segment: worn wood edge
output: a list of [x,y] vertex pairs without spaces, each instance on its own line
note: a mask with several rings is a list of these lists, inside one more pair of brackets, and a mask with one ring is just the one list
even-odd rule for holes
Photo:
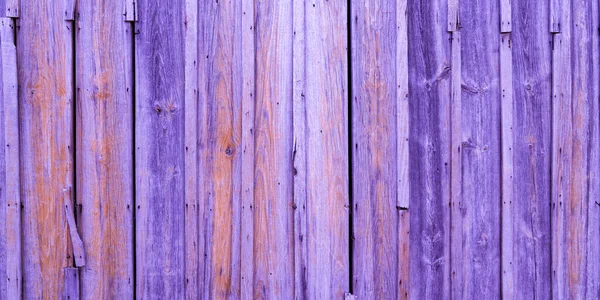
[[511,9],[512,11],[511,4],[512,0],[500,0],[500,27],[501,33],[508,33],[512,31],[512,30]]
[[250,299],[254,297],[254,218],[255,150],[255,134],[254,129],[255,107],[255,92],[256,88],[255,81],[255,8],[253,0],[241,0],[242,4],[242,25],[241,23],[242,32],[241,36],[243,49],[242,54],[242,168],[242,186],[241,231],[241,252],[240,256],[241,264],[241,274],[240,295],[242,299]]
[[397,164],[397,197],[398,225],[398,284],[397,299],[409,299],[409,286],[410,238],[409,234],[410,228],[410,218],[409,207],[410,203],[409,140],[410,128],[409,105],[409,98],[408,33],[407,0],[397,0],[396,15],[397,37],[396,45],[397,95],[397,135],[396,139],[398,155]]
[[78,0],[63,0],[64,2],[64,20],[73,21],[75,20],[75,9],[76,1]]
[[561,31],[561,2],[565,0],[550,0],[549,11],[549,23],[550,27],[549,29],[551,33],[560,33]]
[[551,228],[552,242],[551,246],[552,258],[552,291],[554,299],[561,299],[565,294],[565,254],[563,246],[565,235],[565,211],[561,204],[562,184],[560,180],[562,170],[560,165],[561,147],[560,137],[561,127],[559,123],[561,119],[560,107],[563,96],[561,86],[561,79],[560,72],[563,71],[561,63],[563,58],[562,34],[554,34],[552,37],[552,88],[552,140],[551,193]]
[[198,155],[197,146],[199,118],[197,114],[198,96],[198,28],[198,1],[186,0],[185,5],[185,44],[185,135],[185,248],[185,295],[186,299],[196,299],[200,297],[199,284],[199,261],[200,257],[199,228],[200,211],[198,197]]
[[5,6],[4,17],[14,18],[18,18],[19,17],[20,9],[20,0],[5,0]]
[[21,212],[20,189],[20,165],[19,150],[18,89],[17,66],[16,50],[14,38],[15,29],[12,18],[0,18],[0,34],[2,62],[2,79],[3,91],[2,98],[4,109],[4,122],[5,150],[6,184],[5,188],[6,200],[6,260],[7,299],[20,299],[22,295],[21,244]]
[[307,177],[306,120],[307,122],[305,97],[306,89],[306,1],[293,1],[293,13],[294,17],[293,24],[293,96],[293,167],[294,173],[293,177],[294,213],[294,273],[295,299],[305,299],[309,280],[307,277],[308,260],[307,243],[303,238],[307,233],[307,214],[306,210],[307,202]]
[[451,167],[451,237],[450,253],[451,257],[451,285],[452,295],[454,299],[462,299],[464,286],[462,265],[463,267],[463,252],[462,245],[463,233],[462,214],[461,210],[462,204],[462,141],[461,112],[462,114],[461,95],[462,90],[461,67],[461,35],[459,30],[452,33],[451,60]]
[[[137,0],[124,0],[124,13],[125,21],[133,22],[137,22],[138,20]],[[188,2],[187,0],[186,3]]]
[[511,37],[510,33],[501,34],[500,57],[500,69],[501,105],[501,159],[502,163],[501,228],[501,261],[502,271],[501,275],[502,281],[502,295],[504,299],[514,299],[514,267],[513,263],[514,257],[513,253],[514,245],[513,237],[514,215],[513,202],[514,186],[513,171],[514,173],[513,144],[514,137],[513,130],[513,107],[512,60]]
[[397,25],[396,62],[397,74],[396,78],[397,82],[397,147],[398,154],[397,165],[398,178],[397,205],[398,209],[408,209],[410,197],[409,190],[410,183],[409,160],[409,125],[410,121],[409,116],[409,93],[408,64],[408,35],[407,4],[407,0],[397,0],[397,6],[396,21]]
[[63,189],[63,195],[66,218],[70,237],[72,245],[75,262],[75,266],[80,267],[85,266],[86,261],[83,241],[78,233],[74,215],[75,214],[73,206],[72,192],[72,188]]
[[80,299],[79,278],[79,268],[67,267],[63,269],[64,273],[62,299],[65,300],[75,300]]
[[447,23],[447,31],[450,32],[454,32],[458,30],[459,30],[460,25],[459,14],[459,0],[448,0],[448,7],[447,12],[448,16]]

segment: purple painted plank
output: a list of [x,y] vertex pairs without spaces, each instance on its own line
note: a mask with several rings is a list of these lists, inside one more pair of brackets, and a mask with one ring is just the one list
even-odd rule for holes
[[256,1],[255,7],[256,87],[255,117],[254,124],[255,135],[254,238],[254,298],[290,299],[294,297],[293,175],[292,155],[293,151],[293,84],[292,55],[291,51],[293,43],[293,9],[291,0],[281,1]]
[[206,297],[226,298],[239,297],[240,291],[240,236],[241,182],[241,152],[240,148],[242,123],[241,82],[240,47],[240,32],[229,29],[238,25],[239,7],[240,1],[227,1],[223,2],[203,2],[198,10],[202,12],[199,16],[201,34],[199,43],[200,47],[199,82],[200,89],[199,106],[199,138],[201,145],[198,150],[200,159],[199,180],[199,197],[204,201],[202,208],[206,217],[206,223],[199,226],[204,242],[204,281],[200,283]]
[[450,268],[449,243],[450,230],[449,226],[450,176],[450,106],[450,81],[451,77],[450,36],[446,29],[446,20],[438,16],[446,16],[447,5],[445,1],[418,1],[410,0],[408,8],[409,63],[410,145],[410,210],[411,214],[410,239],[410,285],[409,294],[411,299],[434,299],[449,298],[449,272]]
[[[5,127],[5,104],[3,71],[4,61],[1,49],[0,50],[0,94],[2,97],[0,100],[0,276],[8,278],[7,269],[7,245],[6,218],[8,209],[7,206],[6,188],[7,184],[6,171],[6,157],[5,146],[4,148],[6,138]],[[7,293],[7,280],[0,279],[0,298],[8,298]],[[0,33],[0,48],[5,37]],[[8,19],[2,18],[0,22],[4,23]],[[0,1],[0,8],[3,8],[2,1]]]
[[135,46],[136,65],[135,132],[136,216],[136,284],[137,296],[141,298],[183,298],[185,293],[184,284],[185,277],[184,248],[185,208],[184,190],[185,134],[185,71],[184,12],[185,4],[183,0],[156,2],[152,1],[139,3],[139,21],[136,25]]
[[514,171],[513,225],[512,230],[514,259],[512,265],[514,276],[514,285],[513,290],[515,299],[551,299],[551,251],[550,204],[551,128],[551,63],[551,37],[547,27],[547,17],[549,13],[548,3],[534,3],[524,0],[514,0],[512,9],[513,13],[513,29],[511,42],[513,69],[513,112],[514,116],[513,129],[514,134],[513,145]]
[[461,62],[462,93],[461,98],[462,109],[461,124],[462,132],[461,141],[462,193],[460,211],[462,215],[462,256],[460,267],[463,274],[460,282],[453,283],[453,288],[462,289],[462,299],[486,299],[500,296],[500,207],[501,195],[500,109],[499,50],[500,42],[499,27],[499,3],[494,1],[460,0],[461,26]]
[[63,200],[63,189],[73,187],[73,104],[73,31],[72,24],[64,21],[65,6],[63,1],[42,2],[35,0],[22,0],[17,39],[17,63],[19,67],[19,110],[21,137],[21,194],[23,206],[22,213],[23,297],[27,299],[38,299],[43,298],[58,299],[62,294],[64,274],[63,268],[72,266],[73,259]]
[[132,26],[122,19],[122,0],[98,1],[78,0],[76,43],[77,69],[77,112],[76,116],[77,164],[77,213],[79,228],[85,247],[87,263],[80,271],[82,299],[101,298],[132,298],[135,281],[133,274],[133,155],[133,79]]
[[397,28],[396,1],[379,1],[370,0],[351,5],[352,81],[352,125],[353,143],[352,147],[353,201],[353,235],[354,239],[353,266],[353,294],[360,299],[370,299],[374,298],[391,299],[397,297],[398,288],[398,223],[397,200],[397,129],[396,125],[397,91],[396,71],[397,39]]

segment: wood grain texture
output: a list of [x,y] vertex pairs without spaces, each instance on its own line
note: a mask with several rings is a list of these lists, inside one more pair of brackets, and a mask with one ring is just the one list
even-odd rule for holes
[[208,221],[202,229],[205,240],[206,262],[205,268],[206,273],[203,284],[206,297],[223,298],[238,297],[240,292],[240,240],[241,178],[242,158],[240,147],[242,130],[242,117],[240,47],[240,33],[229,28],[234,25],[239,27],[239,1],[205,2],[199,9],[202,13],[199,17],[203,31],[199,43],[201,44],[200,85],[203,90],[200,94],[200,136],[202,146],[198,149],[201,161],[200,196],[205,199],[204,208]]
[[73,268],[69,267],[64,269],[63,287],[63,291],[60,299],[67,300],[76,300],[80,299],[80,285],[79,268]]
[[2,254],[0,260],[2,274],[6,274],[6,279],[0,283],[0,295],[4,295],[8,299],[17,299],[22,296],[21,225],[20,170],[19,147],[19,121],[17,57],[14,35],[16,29],[13,20],[6,18],[0,18],[0,63],[1,69],[0,74],[2,102],[2,120],[0,120],[0,133],[3,137],[0,142],[2,147],[0,158],[0,181],[2,185],[0,193],[1,216],[0,227],[0,247]]
[[463,299],[475,299],[495,297],[500,294],[500,216],[501,192],[500,99],[501,93],[500,89],[499,54],[500,41],[497,24],[499,24],[498,2],[482,2],[475,0],[460,0],[461,23],[462,89],[461,101],[462,105],[461,127],[462,131],[462,141],[461,152],[462,190],[460,212],[462,216],[462,240],[463,254],[461,265],[463,277],[460,283],[463,287]]
[[201,263],[199,237],[200,211],[198,189],[198,124],[199,75],[198,68],[199,64],[198,41],[198,0],[185,0],[185,29],[184,33],[185,43],[185,156],[185,279],[185,299],[198,299],[200,295],[200,271],[204,269]]
[[462,39],[460,31],[454,31],[451,36],[451,82],[450,93],[451,97],[450,122],[450,173],[450,253],[451,277],[451,290],[452,298],[461,300],[464,296],[464,272],[463,267],[464,253],[463,213],[463,207],[462,194],[463,188],[462,179],[462,155],[461,151],[463,147],[462,142],[462,80],[461,76],[462,68],[462,55],[461,51]]
[[352,123],[353,143],[352,147],[353,201],[353,235],[354,239],[353,266],[353,293],[360,299],[382,298],[389,299],[396,298],[398,290],[398,237],[397,186],[397,130],[396,123],[397,91],[396,46],[397,30],[396,1],[365,1],[364,3],[351,5],[352,81]]
[[548,5],[522,0],[514,0],[512,9],[514,18],[510,47],[512,51],[513,123],[513,144],[512,150],[513,164],[513,184],[512,223],[512,235],[513,243],[511,247],[513,254],[512,266],[514,277],[513,293],[514,299],[534,298],[539,299],[551,299],[551,257],[550,198],[551,184],[550,180],[551,166],[551,57],[551,35],[547,29]]
[[242,203],[241,214],[241,265],[240,269],[241,275],[240,297],[245,300],[253,297],[254,271],[254,248],[253,244],[254,238],[254,209],[255,159],[255,101],[256,97],[255,64],[255,9],[254,0],[241,0],[242,13],[241,20],[241,31],[242,54],[241,60],[242,70],[242,131],[241,142],[242,168],[241,172],[242,184],[242,192],[241,199]]
[[501,0],[500,3],[500,32],[503,33],[508,33],[512,31],[512,4],[513,0]]
[[130,25],[124,22],[122,15],[122,1],[105,1],[101,3],[87,0],[79,0],[76,23],[77,95],[76,125],[77,153],[77,213],[81,235],[87,256],[87,265],[81,269],[81,299],[92,299],[132,298],[135,281],[133,270],[133,183],[133,62],[132,43],[133,33]]
[[[410,263],[410,280],[407,282],[399,277],[399,286],[408,284],[409,299],[435,299],[450,298],[450,243],[450,173],[451,169],[450,152],[450,140],[451,136],[450,111],[451,105],[450,90],[452,77],[455,71],[451,58],[450,37],[458,32],[448,33],[446,29],[447,1],[431,1],[427,2],[410,0],[408,4],[408,42],[409,118],[409,145],[410,207],[408,211],[399,210],[402,224],[402,214],[410,212],[410,255],[399,264]],[[404,227],[400,226],[399,230],[402,238]]]
[[0,8],[5,9],[0,13],[2,13],[0,16],[4,17],[17,18],[19,17],[20,7],[20,0],[4,0],[0,1]]
[[254,129],[255,133],[255,173],[254,202],[254,271],[253,298],[293,298],[294,293],[293,198],[293,174],[292,157],[293,147],[292,108],[293,84],[292,57],[293,29],[292,0],[282,1],[261,1],[255,3],[256,29],[256,69],[256,93]]
[[501,33],[500,58],[500,78],[501,100],[500,106],[501,114],[501,178],[502,182],[501,197],[501,263],[502,295],[508,299],[515,299],[515,294],[514,233],[514,206],[516,202],[514,198],[514,127],[513,77],[512,47],[512,42],[510,33]]
[[397,31],[396,38],[397,100],[396,112],[397,116],[397,135],[396,139],[397,147],[397,190],[398,228],[398,285],[397,298],[402,299],[408,299],[410,277],[409,273],[410,269],[410,213],[408,209],[410,205],[410,144],[409,138],[410,134],[409,78],[408,49],[408,0],[398,0],[396,3],[396,15]]
[[185,294],[185,245],[184,241],[185,225],[185,194],[184,190],[185,178],[185,69],[184,14],[185,2],[181,0],[166,2],[139,2],[139,21],[136,25],[135,46],[136,91],[135,118],[136,230],[136,295],[140,298],[183,298]]
[[347,30],[347,4],[342,2],[318,1],[314,2],[302,2],[294,7],[294,19],[293,67],[294,75],[293,105],[294,147],[293,153],[294,167],[294,217],[300,228],[295,234],[296,267],[296,299],[341,299],[349,289],[349,230],[348,131],[348,105]]
[[[17,32],[17,63],[19,67],[19,92],[21,139],[21,193],[23,205],[22,219],[23,275],[23,298],[50,298],[57,299],[62,295],[64,274],[63,268],[72,266],[73,259],[63,202],[62,190],[73,186],[73,90],[72,24],[63,20],[65,8],[63,1],[47,2],[21,0],[22,9],[18,23],[20,28]],[[42,14],[46,18],[38,18]]]

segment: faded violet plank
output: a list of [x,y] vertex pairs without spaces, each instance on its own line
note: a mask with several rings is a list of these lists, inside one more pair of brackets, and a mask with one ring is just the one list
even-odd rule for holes
[[450,95],[452,66],[450,44],[451,35],[446,29],[447,2],[438,0],[426,2],[412,0],[408,1],[408,62],[410,134],[409,164],[410,188],[410,256],[399,264],[410,263],[409,295],[409,299],[441,299],[450,297],[449,275],[450,267],[449,246],[450,230],[449,226],[450,208],[450,140],[451,136],[450,117],[451,100]]
[[230,29],[237,24],[239,16],[238,5],[241,1],[204,2],[200,8],[199,21],[203,31],[199,41],[201,62],[199,72],[201,95],[199,101],[199,108],[202,112],[199,125],[201,129],[199,137],[202,141],[199,153],[201,159],[200,178],[200,197],[206,201],[203,208],[208,215],[208,222],[199,228],[204,231],[207,255],[205,268],[206,276],[202,284],[206,297],[223,298],[240,297],[240,239],[241,177],[242,157],[240,149],[242,122],[241,82],[240,47],[239,43],[241,36],[238,31]]
[[[552,132],[551,201],[552,271],[552,295],[554,299],[565,299],[569,296],[568,277],[568,242],[567,237],[569,233],[568,212],[571,197],[570,193],[573,169],[573,107],[572,102],[573,96],[572,85],[572,52],[571,11],[564,10],[555,11],[562,21],[561,32],[553,35],[552,46]],[[566,0],[550,2],[563,4],[558,8],[565,6]]]
[[[80,283],[79,268],[68,267],[64,268],[63,291],[60,299],[67,300],[80,300]],[[55,298],[58,299],[60,298]]]
[[23,297],[27,299],[51,298],[56,299],[62,295],[64,274],[63,268],[72,266],[73,259],[63,202],[63,189],[73,187],[73,103],[73,96],[72,23],[64,21],[63,15],[66,8],[63,1],[50,2],[46,1],[21,0],[22,9],[18,23],[20,28],[17,32],[17,63],[19,67],[19,98],[20,110],[22,195],[23,279]]
[[[0,149],[0,276],[7,278],[7,280],[0,280],[0,297],[4,298],[8,298],[7,289],[9,275],[7,267],[7,224],[6,217],[9,209],[8,206],[6,188],[7,182],[6,173],[6,147],[1,146]],[[9,98],[4,95],[4,70],[4,61],[2,48],[0,48],[0,94],[2,97],[0,100],[0,145],[5,145],[6,138],[5,111],[6,102]],[[0,18],[0,47],[5,43],[4,28],[4,23],[10,20],[6,18]],[[0,1],[0,9],[3,3]]]
[[122,0],[97,1],[79,0],[76,23],[77,95],[76,133],[77,171],[77,211],[78,223],[86,254],[86,265],[81,268],[81,299],[99,299],[132,298],[135,281],[133,270],[133,207],[133,84],[132,27],[122,19]]
[[242,165],[241,176],[242,180],[241,211],[241,237],[240,246],[241,252],[240,259],[241,269],[240,299],[249,299],[253,297],[254,273],[254,212],[254,198],[255,136],[254,132],[255,120],[255,97],[256,93],[255,74],[255,27],[255,9],[254,0],[241,0],[242,13],[241,18],[241,31],[242,54],[241,58],[242,86],[241,96],[242,100],[242,126],[241,147]]
[[196,299],[200,298],[199,274],[203,267],[201,263],[199,236],[200,212],[198,194],[198,97],[198,64],[198,0],[185,0],[185,29],[184,33],[185,43],[185,161],[185,258],[185,299]]
[[293,90],[292,77],[293,12],[291,0],[273,1],[256,1],[255,10],[256,88],[254,131],[255,135],[254,200],[254,273],[253,298],[292,299],[294,295],[293,176],[292,156],[293,150],[293,128],[292,122]]
[[463,274],[461,281],[457,282],[463,289],[463,299],[486,299],[496,297],[501,293],[500,274],[500,219],[501,185],[500,90],[499,51],[500,44],[499,27],[499,3],[493,1],[483,2],[476,0],[460,0],[461,27],[461,66],[462,90],[461,98],[462,108],[461,125],[462,133],[461,160],[462,178],[462,193],[460,211],[462,215],[462,259],[460,267]]
[[550,180],[551,164],[551,61],[551,36],[547,29],[548,3],[535,3],[525,0],[512,0],[513,26],[510,46],[512,50],[513,124],[513,201],[512,205],[513,215],[512,229],[513,243],[511,249],[513,253],[512,267],[514,274],[513,299],[551,299],[551,252],[550,201],[551,184]]
[[0,188],[2,219],[0,227],[2,232],[0,240],[3,256],[0,260],[1,268],[5,270],[6,280],[0,283],[0,295],[6,295],[6,299],[17,299],[22,297],[21,224],[21,214],[19,140],[18,83],[16,48],[14,37],[15,30],[14,21],[8,18],[0,18],[0,54],[1,58],[0,63],[1,69],[0,74],[2,102],[2,111],[3,116],[0,127],[0,134],[4,137],[1,143],[3,153],[0,164],[2,172],[0,182],[4,182]]
[[294,55],[293,99],[294,151],[294,217],[301,230],[295,229],[296,273],[296,299],[342,299],[345,293],[349,291],[349,221],[348,116],[347,11],[347,3],[339,1],[321,1],[314,3],[302,2],[294,7],[294,50],[286,52]]
[[184,0],[165,2],[140,2],[138,6],[139,12],[139,22],[135,24],[135,75],[135,161],[136,189],[135,193],[136,213],[136,294],[138,298],[175,299],[183,298],[185,294],[185,245],[184,241],[185,221],[185,194],[184,190],[185,176],[185,142],[185,81]]
[[360,299],[393,299],[397,297],[398,287],[398,222],[397,201],[397,129],[396,125],[397,89],[396,46],[397,28],[396,1],[387,0],[383,1],[368,0],[363,3],[351,3],[352,83],[352,125],[353,143],[352,147],[353,201],[353,294]]

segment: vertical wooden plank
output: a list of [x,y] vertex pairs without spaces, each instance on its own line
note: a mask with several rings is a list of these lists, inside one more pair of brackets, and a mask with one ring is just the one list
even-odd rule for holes
[[452,33],[451,52],[451,99],[450,120],[451,128],[450,133],[451,139],[450,170],[450,204],[451,208],[450,235],[450,247],[451,255],[450,259],[451,269],[451,293],[453,299],[463,299],[464,295],[464,271],[462,267],[464,263],[463,210],[463,200],[462,155],[461,151],[463,147],[462,140],[462,65],[462,40],[460,31],[456,31]]
[[293,54],[293,89],[294,163],[294,216],[296,224],[300,227],[295,234],[296,270],[296,299],[341,299],[349,289],[349,238],[348,131],[347,29],[347,3],[338,1],[294,2],[294,49],[289,54]]
[[353,97],[352,102],[352,123],[353,143],[352,147],[353,199],[354,250],[353,255],[353,293],[360,299],[382,298],[387,299],[397,298],[398,288],[398,246],[397,177],[397,129],[396,108],[398,100],[396,56],[397,30],[396,1],[369,1],[351,6],[352,80]]
[[223,2],[207,2],[198,10],[204,12],[199,16],[201,25],[205,30],[202,35],[201,62],[199,80],[203,90],[200,97],[202,116],[200,120],[202,147],[198,150],[202,161],[200,170],[203,174],[200,180],[200,197],[205,198],[204,209],[208,216],[204,231],[207,254],[205,264],[206,277],[202,283],[207,297],[225,298],[239,297],[240,289],[240,269],[239,258],[240,244],[241,174],[242,152],[240,148],[242,133],[241,66],[239,62],[241,58],[241,34],[236,30],[230,30],[231,26],[239,29],[241,1],[225,1]]
[[80,285],[79,268],[64,268],[64,274],[63,283],[64,285],[62,294],[61,299],[66,300],[76,300],[80,299]]
[[4,8],[3,15],[1,16],[6,17],[17,18],[19,17],[20,7],[20,0],[2,0],[3,3],[4,1],[4,6],[1,7]]
[[242,11],[241,22],[241,32],[242,54],[241,60],[242,70],[242,134],[241,138],[242,160],[242,169],[241,174],[242,178],[241,243],[241,280],[240,295],[241,299],[249,299],[253,297],[254,273],[254,248],[253,244],[254,238],[254,196],[255,174],[255,98],[256,93],[255,74],[255,30],[256,26],[255,21],[255,6],[254,0],[241,0]]
[[254,202],[254,298],[265,298],[292,299],[294,294],[293,197],[293,167],[292,163],[293,143],[292,113],[293,99],[292,69],[293,57],[290,52],[293,42],[293,9],[291,0],[282,1],[261,1],[255,3],[256,27],[256,73],[255,132],[255,179]]
[[[552,237],[552,287],[553,299],[560,299],[567,298],[569,294],[567,269],[569,252],[567,236],[569,228],[567,213],[570,198],[570,190],[572,183],[573,154],[572,89],[572,79],[571,17],[570,10],[559,11],[562,22],[561,32],[553,35],[552,64],[552,173],[551,183],[552,191],[551,197],[552,205],[551,233]],[[561,1],[562,5],[567,1]]]
[[[450,36],[446,29],[447,1],[431,1],[427,2],[410,0],[408,4],[408,38],[409,126],[409,151],[410,207],[408,211],[400,210],[400,223],[404,218],[403,213],[410,213],[410,254],[408,258],[410,263],[410,281],[399,278],[400,286],[409,284],[409,299],[435,299],[450,298],[450,265],[449,246],[450,230],[449,226],[450,176],[450,112],[451,104],[450,92],[452,75],[455,71],[450,55]],[[404,226],[400,226],[398,230],[403,235]],[[401,293],[398,298],[406,297]],[[408,262],[400,260],[400,264]],[[398,142],[405,142],[406,138]],[[401,254],[404,249],[400,247]]]
[[133,22],[138,21],[138,12],[137,8],[138,4],[137,4],[139,0],[123,0],[124,2],[124,11],[125,21],[128,21]]
[[598,82],[593,80],[593,73],[592,56],[599,54],[593,52],[592,37],[598,35],[597,24],[592,23],[593,17],[598,11],[592,11],[592,0],[576,1],[572,3],[572,22],[571,26],[572,42],[571,46],[573,51],[571,65],[572,83],[571,114],[560,120],[562,128],[566,122],[571,122],[572,153],[565,153],[572,156],[571,164],[570,183],[568,187],[568,192],[563,194],[563,204],[566,208],[566,221],[567,228],[565,249],[567,254],[566,259],[566,268],[567,298],[574,299],[595,298],[598,291],[587,291],[588,271],[589,267],[587,252],[588,242],[588,211],[590,207],[589,194],[590,190],[590,150],[591,144],[590,127],[592,118],[598,117],[592,114],[592,101],[596,102],[599,100],[593,98],[595,88]]
[[[587,279],[587,293],[588,298],[600,298],[600,257],[596,254],[600,252],[600,101],[590,101],[590,152],[589,167],[590,181],[588,203],[588,221],[587,234],[588,242],[586,251],[588,260],[587,269],[588,274]],[[590,81],[597,83],[593,85],[593,95],[590,99],[600,99],[600,68],[597,67],[600,63],[600,55],[592,55],[592,71],[593,77]],[[591,17],[591,24],[598,24],[600,21],[600,1],[592,1]],[[600,53],[600,35],[595,34],[591,36],[592,42],[592,53]]]
[[397,299],[408,299],[409,289],[410,239],[410,212],[408,211],[410,202],[410,178],[409,171],[410,167],[409,150],[410,117],[409,110],[409,80],[408,51],[408,19],[407,14],[408,4],[408,0],[396,0],[396,25],[397,30],[396,41],[397,99],[396,109],[397,119],[396,129],[397,133],[396,141],[397,145],[397,195],[398,225],[398,284]]
[[511,37],[510,33],[501,33],[500,58],[501,119],[501,159],[502,163],[501,176],[502,180],[501,209],[501,261],[502,297],[506,297],[506,299],[515,299],[514,252],[514,211],[513,206],[514,196],[514,160],[513,153],[514,143],[513,88],[512,75],[513,71],[512,60]]
[[498,2],[482,2],[475,0],[460,0],[460,13],[471,17],[461,19],[461,56],[462,65],[461,70],[462,86],[461,99],[462,111],[461,121],[462,141],[461,152],[462,190],[460,210],[462,217],[462,234],[463,256],[461,261],[463,294],[464,299],[478,299],[495,297],[501,293],[500,266],[500,224],[501,192],[500,101],[501,93],[500,89],[499,54],[500,43],[497,24],[499,24]]
[[511,40],[510,49],[512,54],[513,120],[512,125],[513,140],[512,149],[508,149],[513,159],[513,204],[503,201],[502,206],[510,205],[512,209],[512,221],[506,221],[503,213],[503,224],[512,224],[512,245],[504,247],[506,251],[512,251],[513,256],[512,265],[507,265],[503,261],[503,268],[512,266],[513,274],[513,285],[512,290],[514,299],[551,299],[551,251],[550,247],[551,237],[550,218],[551,130],[551,43],[551,35],[547,29],[548,3],[534,3],[524,0],[514,0],[512,9],[513,13],[514,29],[510,36]]
[[87,256],[87,265],[81,269],[81,298],[86,299],[98,298],[103,299],[132,298],[135,281],[133,271],[133,182],[133,69],[132,36],[131,25],[123,21],[121,0],[97,1],[79,0],[76,20],[77,92],[76,131],[77,141],[77,212],[79,225]]
[[512,1],[514,0],[501,0],[500,3],[500,32],[503,33],[508,33],[512,31]]
[[447,31],[449,32],[453,32],[458,31],[460,27],[459,12],[459,0],[448,0],[447,5],[447,17],[448,15],[447,24]]
[[[7,288],[9,278],[7,264],[7,222],[6,217],[9,210],[6,192],[7,179],[6,176],[6,147],[2,146],[0,149],[0,275],[6,276],[7,280],[0,280],[0,296],[4,297],[8,297]],[[4,67],[3,48],[0,48],[0,93],[2,97],[0,100],[0,145],[5,145],[5,141],[7,136],[5,130],[5,102],[11,98],[4,95],[4,80],[3,71]],[[4,35],[6,31],[4,28],[7,25],[3,24],[11,20],[6,18],[0,18],[0,47],[5,43],[5,39]],[[0,6],[4,4],[0,2]]]
[[293,122],[294,143],[293,154],[294,179],[293,183],[294,209],[294,231],[295,295],[295,299],[307,299],[309,282],[308,273],[308,266],[307,225],[308,174],[307,163],[307,115],[306,106],[307,72],[306,67],[307,49],[307,22],[306,17],[307,1],[293,1],[293,23]]
[[199,227],[200,215],[198,188],[198,90],[199,86],[198,75],[199,58],[198,49],[198,0],[185,0],[185,30],[184,34],[185,44],[185,156],[185,278],[185,299],[200,299],[200,286],[199,275],[201,270],[200,260]]
[[562,23],[566,21],[562,19],[562,13],[563,9],[565,10],[569,10],[569,7],[565,5],[567,1],[561,0],[549,0],[549,19],[550,19],[549,23],[550,27],[549,29],[551,33],[560,33],[562,29],[561,27]]
[[43,2],[30,0],[22,0],[19,27],[17,34],[19,49],[17,56],[19,68],[19,93],[21,137],[21,160],[23,215],[22,225],[23,249],[23,298],[58,298],[62,295],[64,272],[63,268],[71,266],[73,262],[71,244],[69,240],[64,208],[62,190],[73,186],[73,89],[72,24],[64,20],[65,7],[63,1],[51,2]]
[[185,245],[184,241],[185,221],[185,166],[185,69],[184,14],[185,2],[181,0],[166,2],[139,2],[139,21],[135,26],[139,31],[135,36],[136,101],[135,106],[136,230],[136,292],[138,298],[183,298],[185,294],[184,282],[185,278]]
[[22,297],[21,250],[21,210],[20,187],[19,130],[19,118],[17,64],[16,50],[14,36],[15,30],[13,20],[6,18],[0,18],[1,67],[0,78],[2,87],[0,91],[3,101],[2,106],[3,116],[0,134],[4,136],[2,141],[3,149],[2,168],[4,172],[0,181],[4,182],[1,193],[3,198],[2,204],[5,209],[1,228],[5,239],[2,240],[4,257],[0,260],[0,264],[6,268],[6,281],[0,282],[0,291],[9,299],[17,299]]

